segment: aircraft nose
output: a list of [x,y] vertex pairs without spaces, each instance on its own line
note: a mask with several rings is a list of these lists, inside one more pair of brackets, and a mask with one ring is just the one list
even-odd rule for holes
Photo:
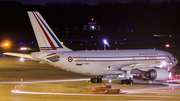
[[178,63],[178,62],[177,58],[174,58],[174,63],[175,61],[177,65]]
[[173,67],[177,65],[178,64],[178,60],[174,57],[173,59],[174,63],[173,61]]

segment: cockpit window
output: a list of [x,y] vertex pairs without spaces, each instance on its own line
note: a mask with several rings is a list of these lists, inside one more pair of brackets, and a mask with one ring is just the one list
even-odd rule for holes
[[172,62],[170,58],[169,57],[165,57],[165,61],[169,63]]
[[57,54],[51,54],[49,55],[48,55],[46,59],[51,60],[49,61],[55,62],[60,61],[60,56]]
[[175,62],[178,60],[174,57],[172,57],[172,60]]

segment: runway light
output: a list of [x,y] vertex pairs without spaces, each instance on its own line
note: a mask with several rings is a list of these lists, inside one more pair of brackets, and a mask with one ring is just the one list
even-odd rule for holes
[[35,41],[32,41],[32,45],[34,42]]
[[10,48],[11,43],[10,45],[11,42],[8,40],[4,40],[0,46],[2,46],[6,48]]
[[6,43],[4,44],[2,45],[4,46],[8,46],[10,44]]
[[108,44],[107,39],[103,39],[103,43],[109,47],[110,47],[109,42]]
[[22,56],[20,59],[21,62],[24,62],[25,60]]
[[107,44],[107,40],[105,39],[103,40],[104,44]]
[[25,50],[30,50],[30,47],[20,47],[20,51],[21,49],[22,51]]
[[61,42],[62,45],[65,43]]
[[153,34],[154,37],[172,37],[172,35],[161,35]]
[[21,47],[20,50],[27,50],[27,47]]
[[104,50],[106,50],[106,44],[109,48],[110,46],[106,39],[103,39],[104,46]]
[[170,45],[168,44],[166,44],[166,47],[170,47]]
[[21,41],[20,44],[23,44]]

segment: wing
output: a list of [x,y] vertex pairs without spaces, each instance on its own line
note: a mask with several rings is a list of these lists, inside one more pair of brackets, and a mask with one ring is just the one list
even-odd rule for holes
[[147,71],[153,68],[158,67],[163,63],[136,63],[132,64],[126,64],[122,65],[120,64],[104,66],[105,67],[107,67],[102,70],[107,71],[117,71],[115,72],[120,73],[120,71],[132,71],[133,74],[138,74],[143,72],[141,71]]
[[137,64],[133,64],[122,67],[121,69],[123,69],[127,70],[128,68],[132,70],[134,69],[138,69],[142,71],[146,71],[150,69],[149,68],[159,67],[161,64],[162,63],[135,63]]
[[22,57],[30,59],[37,60],[33,58],[28,54],[16,53],[6,52],[2,54],[7,55],[19,57]]

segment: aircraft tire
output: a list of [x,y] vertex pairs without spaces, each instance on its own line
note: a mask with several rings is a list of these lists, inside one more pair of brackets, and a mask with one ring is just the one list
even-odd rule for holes
[[98,83],[102,83],[102,78],[98,78]]
[[121,84],[123,85],[124,84],[124,80],[121,80]]
[[126,80],[122,80],[121,83],[122,84],[131,84],[131,81],[133,84],[133,80],[125,79]]
[[102,78],[91,78],[90,82],[91,80],[91,83],[102,83]]
[[95,82],[95,78],[91,78],[91,82],[94,83]]
[[94,78],[94,83],[98,83],[98,78]]

